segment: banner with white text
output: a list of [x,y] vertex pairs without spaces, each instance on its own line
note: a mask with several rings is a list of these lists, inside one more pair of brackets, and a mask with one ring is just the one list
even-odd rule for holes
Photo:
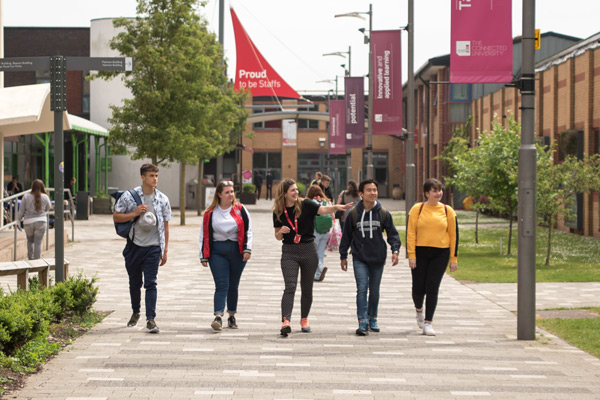
[[364,138],[365,132],[365,115],[364,92],[364,77],[345,77],[345,142],[346,148],[361,148],[365,147],[365,142]]
[[250,91],[253,97],[260,97],[265,96],[269,97],[300,98],[301,96],[286,82],[280,76],[266,60],[259,51],[246,32],[233,9],[234,8],[230,8],[231,13],[236,45],[236,74],[234,88],[238,91]]
[[373,134],[402,135],[402,104],[401,53],[401,30],[385,30],[383,31],[373,31],[371,37],[373,74],[373,113],[372,130]]
[[346,150],[345,149],[345,100],[329,100],[329,114],[330,118],[329,129],[329,154],[345,154]]
[[511,5],[511,0],[451,0],[451,40],[450,83],[506,83],[512,81],[513,63],[513,51]]

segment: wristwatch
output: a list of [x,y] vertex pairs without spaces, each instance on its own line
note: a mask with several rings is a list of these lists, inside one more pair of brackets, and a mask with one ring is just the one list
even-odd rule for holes
[[399,254],[399,251],[394,251],[393,254]]

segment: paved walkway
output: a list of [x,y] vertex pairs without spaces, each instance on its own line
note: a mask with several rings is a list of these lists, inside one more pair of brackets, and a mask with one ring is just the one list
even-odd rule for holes
[[[537,341],[517,341],[512,289],[504,285],[463,285],[447,275],[443,281],[434,326],[439,336],[424,337],[416,326],[410,293],[410,274],[405,258],[396,267],[386,266],[381,290],[380,319],[381,333],[356,337],[355,283],[352,271],[341,272],[337,255],[330,252],[325,261],[330,268],[325,281],[315,284],[314,303],[310,318],[313,333],[299,333],[299,292],[293,316],[293,333],[287,338],[279,337],[280,303],[283,285],[279,264],[280,244],[274,239],[269,204],[264,200],[250,208],[255,230],[254,254],[242,277],[238,321],[241,329],[213,333],[209,326],[212,319],[213,281],[209,270],[200,266],[197,246],[200,218],[189,212],[186,226],[180,227],[177,215],[172,222],[168,264],[160,268],[157,324],[162,328],[159,335],[146,334],[142,328],[125,328],[130,312],[126,275],[121,254],[124,243],[114,232],[110,216],[92,216],[89,221],[77,221],[77,241],[64,249],[73,272],[80,268],[87,276],[98,275],[100,291],[96,309],[115,311],[100,324],[48,363],[41,372],[29,378],[24,388],[9,398],[30,399],[219,399],[405,399],[465,399],[481,397],[499,399],[600,399],[600,360],[541,330]],[[573,292],[584,291],[573,284],[553,284],[557,304],[573,298]],[[585,298],[595,305],[599,296],[594,287]],[[388,209],[401,202],[385,202]]]

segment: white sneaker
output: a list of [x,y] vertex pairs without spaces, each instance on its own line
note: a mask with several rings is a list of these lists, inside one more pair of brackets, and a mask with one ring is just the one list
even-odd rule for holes
[[430,336],[435,336],[436,334],[433,328],[432,327],[431,323],[426,323],[428,322],[424,323],[423,331],[423,335]]
[[416,317],[417,323],[419,328],[422,329],[424,328],[424,319],[423,310],[419,311],[416,311]]

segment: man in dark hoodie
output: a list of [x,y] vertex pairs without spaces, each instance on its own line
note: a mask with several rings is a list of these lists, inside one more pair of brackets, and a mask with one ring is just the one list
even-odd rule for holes
[[341,258],[341,268],[346,272],[348,264],[347,259],[349,246],[352,250],[353,267],[357,288],[357,314],[359,326],[355,333],[360,336],[368,335],[368,331],[379,332],[377,317],[380,285],[387,253],[383,230],[387,232],[387,239],[392,251],[392,266],[398,265],[398,256],[401,243],[399,235],[394,225],[392,215],[377,202],[378,192],[378,183],[372,179],[368,179],[361,182],[359,186],[359,194],[362,199],[349,214],[346,220],[339,250]]

